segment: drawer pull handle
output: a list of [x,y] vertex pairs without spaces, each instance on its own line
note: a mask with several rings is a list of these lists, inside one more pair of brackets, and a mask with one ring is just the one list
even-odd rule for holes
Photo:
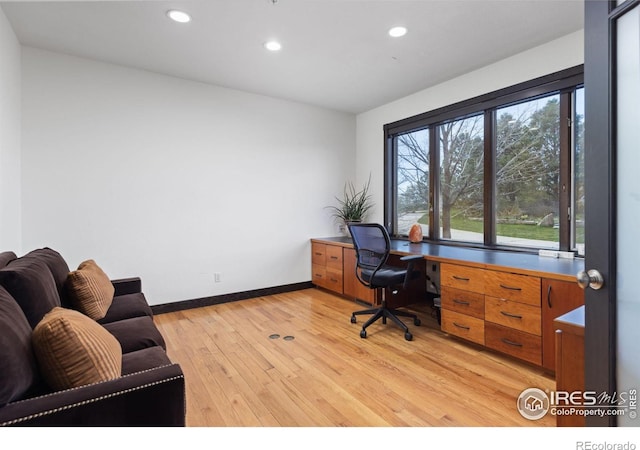
[[320,252],[315,252],[315,255],[320,256],[324,255]]
[[453,325],[459,328],[466,330],[470,330],[470,327],[461,325],[455,322],[453,322]]
[[453,302],[457,304],[465,306],[469,306],[471,304],[467,301],[465,301],[457,299],[453,299]]
[[523,317],[523,316],[510,313],[504,311],[500,311],[501,314],[505,316],[518,319],[522,319]]
[[519,347],[523,347],[523,344],[517,342],[511,341],[505,338],[502,338],[501,341],[506,344],[512,346]]
[[322,275],[317,273],[314,275],[318,278],[322,278]]
[[454,275],[453,274],[453,278],[460,281],[468,281],[471,279],[467,278],[458,276]]
[[334,278],[330,278],[330,281],[334,282],[338,282],[338,280]]
[[504,289],[516,291],[521,291],[522,289],[523,288],[507,286],[502,284],[500,284],[500,287]]
[[339,258],[336,256],[332,256],[329,258],[336,260]]
[[551,283],[548,287],[547,293],[547,297],[548,307],[551,308],[552,308],[551,297],[552,286]]

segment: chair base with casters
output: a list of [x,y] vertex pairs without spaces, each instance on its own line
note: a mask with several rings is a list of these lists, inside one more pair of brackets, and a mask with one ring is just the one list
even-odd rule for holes
[[384,299],[381,306],[377,308],[372,308],[353,312],[351,318],[351,323],[357,323],[356,315],[373,314],[364,324],[360,333],[360,338],[367,338],[367,333],[366,328],[380,319],[382,319],[382,323],[386,325],[387,319],[391,319],[394,323],[404,330],[404,336],[407,341],[411,341],[413,336],[404,322],[401,321],[399,317],[403,317],[412,318],[415,326],[420,326],[421,322],[417,315],[410,313],[386,307],[386,302]]

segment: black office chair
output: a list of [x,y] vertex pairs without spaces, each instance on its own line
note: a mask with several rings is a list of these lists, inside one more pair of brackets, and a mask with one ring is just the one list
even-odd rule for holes
[[360,335],[361,339],[367,337],[366,328],[381,318],[384,325],[388,317],[405,331],[405,340],[411,341],[413,337],[408,328],[397,316],[413,318],[415,327],[420,325],[420,319],[414,314],[387,307],[385,288],[391,288],[393,293],[397,293],[397,287],[401,285],[405,289],[414,273],[413,268],[413,261],[422,259],[422,255],[403,256],[400,261],[407,261],[406,268],[397,267],[386,264],[390,251],[390,239],[386,230],[382,225],[374,223],[349,223],[348,227],[351,234],[356,252],[356,276],[361,283],[372,289],[383,288],[382,295],[382,302],[380,307],[353,312],[351,318],[351,323],[356,323],[356,315],[373,314],[363,326]]

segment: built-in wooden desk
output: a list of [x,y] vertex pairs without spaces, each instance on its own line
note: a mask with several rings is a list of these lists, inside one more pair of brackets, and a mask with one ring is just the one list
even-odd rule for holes
[[[549,258],[527,253],[478,249],[431,243],[410,243],[406,240],[391,239],[392,256],[423,255],[426,266],[435,263],[439,264],[442,313],[442,330],[450,334],[513,356],[544,368],[551,372],[555,372],[555,336],[554,319],[584,303],[584,294],[575,281],[576,274],[584,268],[584,260]],[[332,290],[342,295],[375,303],[377,298],[374,293],[356,292],[359,284],[355,278],[352,240],[348,237],[311,238],[312,252],[312,282],[318,286]],[[426,292],[426,281],[419,287]],[[342,266],[338,271],[338,257]]]

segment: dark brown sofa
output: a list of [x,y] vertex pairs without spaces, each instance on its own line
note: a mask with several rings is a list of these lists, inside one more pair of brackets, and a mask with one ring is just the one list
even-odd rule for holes
[[49,248],[35,250],[19,258],[12,252],[0,252],[0,426],[184,426],[186,409],[184,376],[180,366],[171,362],[167,355],[164,339],[153,322],[153,314],[141,289],[141,281],[138,277],[112,281],[115,293],[107,314],[96,322],[116,338],[122,350],[121,377],[63,390],[52,389],[44,380],[32,344],[32,330],[54,307],[73,308],[64,284],[70,269],[60,254]]

